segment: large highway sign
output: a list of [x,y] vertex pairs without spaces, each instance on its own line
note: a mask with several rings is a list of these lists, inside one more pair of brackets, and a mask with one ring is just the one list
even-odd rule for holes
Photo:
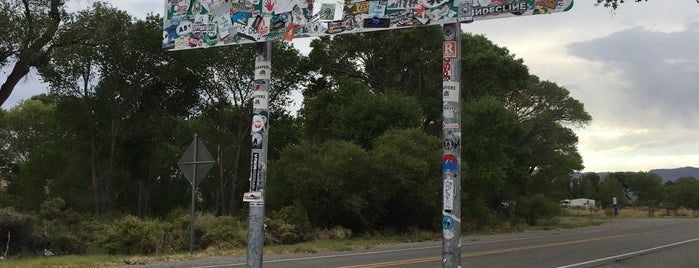
[[574,0],[372,0],[368,1],[360,0],[166,0],[162,47],[167,50],[178,50],[280,40],[290,41],[295,38],[375,31],[427,25],[434,25],[531,15],[556,13],[571,10]]

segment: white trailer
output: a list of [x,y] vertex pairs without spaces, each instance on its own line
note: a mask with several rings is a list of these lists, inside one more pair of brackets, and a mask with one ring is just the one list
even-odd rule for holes
[[595,208],[595,200],[591,199],[583,198],[579,198],[577,199],[567,199],[560,201],[560,205],[564,207],[576,207],[591,208]]

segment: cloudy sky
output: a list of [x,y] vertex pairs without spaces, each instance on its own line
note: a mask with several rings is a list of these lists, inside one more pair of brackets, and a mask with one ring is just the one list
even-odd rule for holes
[[[592,124],[575,130],[580,138],[579,149],[584,159],[586,171],[647,171],[654,168],[669,168],[689,166],[699,167],[699,3],[695,0],[652,0],[636,3],[630,0],[615,11],[594,6],[595,0],[577,0],[573,9],[564,13],[478,21],[461,27],[463,31],[484,35],[498,45],[506,47],[519,58],[523,58],[531,73],[543,79],[553,81],[569,90],[572,96],[584,103],[593,120]],[[138,18],[143,18],[149,13],[162,14],[164,0],[113,0],[108,2]],[[33,73],[20,84],[3,108],[7,109],[20,100],[42,91],[37,74]],[[67,2],[74,10],[89,7],[94,0],[72,0]],[[293,42],[301,51],[308,50],[309,39],[298,39]]]

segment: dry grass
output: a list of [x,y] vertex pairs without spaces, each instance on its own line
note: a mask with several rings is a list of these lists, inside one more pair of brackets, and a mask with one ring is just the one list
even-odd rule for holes
[[[613,217],[613,209],[595,209],[573,208],[565,208],[564,211],[569,216],[586,216],[598,218],[604,218]],[[690,209],[681,208],[676,210],[668,210],[664,208],[654,208],[651,217],[699,217],[699,211],[694,211]],[[619,209],[617,217],[622,218],[649,218],[649,211],[648,207],[625,207]]]

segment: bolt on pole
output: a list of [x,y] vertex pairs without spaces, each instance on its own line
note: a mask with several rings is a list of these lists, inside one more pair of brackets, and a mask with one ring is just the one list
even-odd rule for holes
[[[263,257],[264,230],[265,208],[265,188],[266,184],[269,117],[269,103],[271,76],[271,55],[272,45],[271,41],[261,43],[257,43],[255,63],[255,87],[253,95],[253,113],[251,130],[252,140],[252,145],[250,185],[250,191],[245,195],[249,204],[248,237],[247,267],[252,268],[257,268],[262,267]],[[253,196],[258,199],[252,199]]]
[[460,23],[453,23],[443,25],[444,36],[443,49],[443,154],[442,166],[443,186],[443,199],[442,222],[443,232],[442,255],[443,268],[456,268],[461,267],[460,262],[461,240],[460,236],[461,224],[461,189],[460,185],[461,131],[460,64],[460,45],[461,35]]

